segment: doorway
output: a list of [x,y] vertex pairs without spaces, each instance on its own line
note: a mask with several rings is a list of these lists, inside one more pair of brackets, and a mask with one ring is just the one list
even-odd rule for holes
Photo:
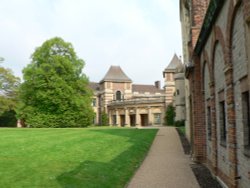
[[120,123],[123,128],[125,125],[125,115],[120,115]]
[[135,115],[130,115],[130,126],[135,126],[136,124],[136,119]]
[[142,114],[140,115],[141,117],[141,126],[148,126],[148,114]]

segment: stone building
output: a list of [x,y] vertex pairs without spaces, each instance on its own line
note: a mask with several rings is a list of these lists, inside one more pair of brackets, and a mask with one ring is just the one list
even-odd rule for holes
[[181,63],[177,65],[174,75],[175,87],[174,99],[173,102],[175,109],[176,116],[175,117],[175,121],[184,121],[186,116],[185,113],[185,80],[184,71],[184,67],[182,63]]
[[177,121],[186,119],[185,118],[185,98],[184,73],[184,67],[182,63],[180,57],[179,59],[175,53],[174,55],[168,66],[167,66],[163,72],[163,75],[165,82],[164,88],[166,96],[166,105],[171,104],[175,107],[176,116],[175,119]]
[[95,123],[100,125],[101,121],[101,114],[104,113],[108,114],[109,120],[109,124],[115,126],[134,126],[163,125],[166,105],[165,102],[165,91],[161,87],[159,81],[155,82],[155,85],[146,85],[132,84],[131,80],[123,71],[119,66],[111,66],[110,68],[102,80],[98,83],[91,83],[91,87],[94,92],[93,107],[95,111],[96,115]]
[[205,164],[210,169],[214,176],[218,178],[223,185],[230,187],[249,187],[250,183],[250,119],[249,96],[250,80],[249,82],[250,64],[249,60],[250,52],[250,0],[180,0],[180,12],[183,35],[183,51],[184,61],[186,65],[185,74],[189,81],[186,85],[188,93],[186,101],[188,101],[187,110],[192,113],[188,114],[190,130],[190,139],[192,146],[192,157],[196,160]]
[[[175,80],[176,80],[178,87],[181,87],[180,80],[180,72],[182,64],[179,58],[175,55],[167,68],[164,70],[163,75],[165,79],[165,84],[164,89],[161,89],[160,81],[156,81],[154,85],[133,84],[131,79],[127,76],[119,66],[111,66],[110,68],[102,80],[98,83],[91,82],[90,86],[94,92],[93,103],[92,105],[96,115],[95,124],[101,124],[101,114],[107,114],[109,119],[109,124],[115,126],[156,126],[164,124],[164,120],[166,108],[167,105],[173,102],[173,97],[176,91],[175,88]],[[184,93],[182,89],[178,88],[179,95]],[[180,108],[179,102],[177,102],[179,106],[176,108]],[[176,72],[177,67],[178,71]]]

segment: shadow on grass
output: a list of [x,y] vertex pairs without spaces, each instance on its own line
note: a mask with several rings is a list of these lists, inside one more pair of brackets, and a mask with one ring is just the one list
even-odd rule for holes
[[[119,129],[106,129],[104,130],[89,130],[92,131],[96,131],[102,133],[125,137],[128,137],[132,145],[130,148],[120,154],[115,158],[109,162],[105,163],[94,161],[85,161],[77,166],[74,170],[64,173],[57,177],[57,181],[60,183],[61,187],[66,188],[86,187],[90,188],[95,187],[124,187],[144,159],[152,143],[153,139],[149,139],[149,135],[147,140],[143,139],[138,144],[138,138],[135,137],[141,137],[142,139],[144,134],[141,134],[141,130],[133,130],[133,135],[131,130],[122,129],[122,131]],[[148,131],[148,134],[152,134],[152,131]],[[155,129],[155,134],[157,132]]]

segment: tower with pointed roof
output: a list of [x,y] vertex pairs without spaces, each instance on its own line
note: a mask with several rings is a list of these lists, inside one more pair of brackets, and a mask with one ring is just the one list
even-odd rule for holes
[[174,76],[177,68],[181,66],[183,66],[181,61],[180,58],[179,59],[175,53],[174,55],[168,66],[167,66],[163,72],[164,81],[165,83],[164,87],[166,94],[166,103],[167,105],[171,103],[173,103],[174,98],[173,97],[176,90],[175,87],[175,80]]
[[100,86],[102,89],[102,93],[100,101],[102,107],[101,110],[102,111],[107,113],[108,111],[107,106],[110,101],[115,100],[122,100],[130,98],[132,94],[132,81],[124,72],[121,68],[120,66],[111,66],[104,77],[100,82]]

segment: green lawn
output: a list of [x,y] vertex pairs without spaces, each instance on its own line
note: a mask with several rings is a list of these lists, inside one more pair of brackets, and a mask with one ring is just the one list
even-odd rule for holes
[[14,187],[18,188],[41,187],[62,187],[66,188],[89,187],[124,187],[140,164],[149,148],[157,131],[156,129],[124,129],[100,128],[72,129],[16,129],[0,128],[0,187],[6,188],[10,188]]

